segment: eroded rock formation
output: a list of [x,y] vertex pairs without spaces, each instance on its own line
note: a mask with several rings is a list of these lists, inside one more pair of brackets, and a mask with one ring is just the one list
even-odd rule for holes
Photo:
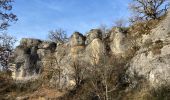
[[14,72],[12,77],[16,79],[20,79],[29,78],[32,76],[34,76],[40,74],[41,72],[43,62],[43,58],[54,51],[56,47],[56,44],[51,42],[44,42],[40,40],[36,39],[25,39],[25,38],[21,40],[20,45],[16,47],[15,52],[15,62],[12,67],[14,67]]
[[137,75],[141,77],[143,77],[150,82],[151,86],[156,87],[166,86],[170,85],[170,12],[167,17],[154,29],[153,29],[151,33],[147,35],[144,35],[142,39],[143,44],[139,51],[136,54],[136,56],[134,56],[130,63],[130,67],[129,68],[128,73],[131,77],[135,77]]
[[[163,85],[169,85],[170,83],[170,29],[169,31],[170,24],[169,19],[170,21],[170,13],[167,18],[162,22],[156,28],[152,30],[151,34],[145,35],[141,38],[139,42],[133,44],[141,44],[138,45],[140,49],[136,52],[129,51],[134,47],[131,40],[118,28],[110,32],[109,39],[109,43],[107,43],[103,40],[101,31],[97,29],[94,29],[89,32],[87,36],[85,36],[78,32],[73,33],[71,37],[69,42],[56,46],[56,43],[51,42],[47,42],[36,39],[22,39],[20,45],[16,48],[15,53],[15,63],[13,64],[14,70],[13,74],[13,78],[23,80],[27,78],[32,76],[39,75],[44,72],[44,69],[52,68],[60,71],[58,75],[52,77],[51,81],[55,81],[58,82],[60,88],[69,87],[76,84],[73,76],[72,78],[72,74],[74,74],[74,69],[73,65],[78,62],[78,63],[82,62],[90,64],[97,64],[101,62],[105,56],[113,57],[115,56],[121,56],[123,59],[128,58],[129,54],[134,55],[134,56],[127,65],[128,67],[126,73],[131,79],[135,78],[137,76],[145,78],[149,82],[151,86],[156,87]],[[106,44],[109,48],[109,49],[106,48]]]

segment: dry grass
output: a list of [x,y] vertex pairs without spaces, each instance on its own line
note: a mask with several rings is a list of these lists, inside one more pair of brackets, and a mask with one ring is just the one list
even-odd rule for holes
[[27,96],[28,98],[29,96],[29,100],[50,100],[48,99],[53,100],[51,99],[58,100],[56,99],[64,95],[64,92],[61,92],[55,89],[52,89],[48,87],[42,87],[36,90],[36,91],[32,93],[28,93]]
[[148,21],[144,21],[133,23],[134,24],[130,26],[127,31],[127,35],[131,37],[136,40],[136,39],[141,38],[142,38],[142,35],[145,34],[150,34],[152,29],[156,28],[157,25],[165,19],[167,15],[164,15],[162,16],[158,19],[156,20],[152,19]]
[[53,89],[48,86],[48,84],[43,84],[44,80],[40,78],[38,79],[26,81],[22,82],[24,81],[18,82],[20,81],[15,81],[10,78],[5,77],[5,73],[4,72],[2,76],[2,72],[0,75],[0,100],[15,100],[17,97],[17,99],[26,100],[45,100],[50,99],[50,100],[52,99],[57,100],[57,98],[61,96],[66,92],[61,92],[54,88]]
[[128,34],[130,34],[132,36],[136,37],[140,37],[144,34],[149,34],[151,30],[152,29],[156,27],[156,25],[162,20],[149,20],[151,21],[139,22],[138,22],[132,25],[129,29]]

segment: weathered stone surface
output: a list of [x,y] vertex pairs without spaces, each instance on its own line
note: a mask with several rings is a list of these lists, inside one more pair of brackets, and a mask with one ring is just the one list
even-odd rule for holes
[[86,48],[86,55],[87,55],[89,59],[88,58],[89,62],[91,62],[93,64],[97,64],[102,61],[104,56],[106,56],[105,46],[101,40],[97,38],[93,40]]
[[78,46],[84,46],[85,44],[85,38],[81,33],[77,32],[73,33],[73,35],[71,36],[71,40],[70,41],[71,47]]
[[94,39],[99,38],[97,39],[102,39],[102,31],[98,29],[94,29],[90,30],[91,31],[87,34],[87,38],[86,42],[87,44],[91,43]]
[[[74,33],[72,36],[70,41],[71,45],[71,46],[64,44],[63,45],[59,45],[56,50],[55,57],[57,61],[56,68],[58,68],[58,67],[62,70],[60,74],[61,74],[62,79],[60,80],[60,84],[61,84],[65,87],[73,87],[75,85],[75,81],[73,75],[74,77],[74,63],[78,63],[83,65],[82,63],[86,62],[87,63],[93,63],[91,64],[97,63],[99,62],[104,54],[104,45],[101,40],[97,38],[92,41],[88,46],[85,46],[85,37],[82,35],[78,33]],[[94,57],[96,57],[95,62],[94,59],[93,61]]]
[[[58,76],[54,76],[52,80],[53,81],[55,81],[54,79],[58,79],[56,81],[57,82],[59,86],[57,87],[61,89],[67,88],[69,89],[73,87],[74,87],[75,84],[74,83],[75,81],[72,76],[74,72],[72,64],[74,60],[74,57],[71,51],[71,47],[67,44],[61,44],[63,45],[59,45],[56,50],[55,55],[56,65],[55,63],[55,68],[57,68],[61,70],[60,73],[60,78],[58,74]],[[76,56],[77,54],[78,53],[74,54]],[[60,79],[60,83],[59,81]]]
[[55,44],[57,43],[46,41],[44,41],[39,45],[38,46],[39,49],[44,49],[55,50],[57,45]]
[[110,38],[111,43],[110,44],[110,48],[113,54],[118,55],[120,54],[120,56],[126,52],[129,48],[130,47],[129,43],[131,42],[127,41],[127,39],[124,33],[119,30],[121,29],[117,28],[111,33]]
[[[86,38],[85,36],[78,32],[75,32],[71,37],[69,42],[56,46],[56,44],[52,42],[45,42],[40,40],[34,39],[21,39],[21,45],[16,48],[15,53],[15,62],[13,65],[15,68],[13,75],[14,78],[24,79],[28,76],[34,76],[34,74],[40,74],[43,68],[47,68],[55,69],[60,71],[59,75],[53,76],[50,82],[56,82],[60,86],[57,88],[66,88],[71,87],[75,85],[74,75],[74,63],[80,63],[85,62],[85,64],[97,64],[103,61],[103,59],[106,55],[109,59],[110,56],[121,59],[123,62],[126,58],[126,55],[129,56],[128,54],[135,55],[132,59],[129,57],[128,61],[130,60],[128,68],[127,73],[132,79],[138,76],[145,78],[149,82],[151,86],[156,87],[170,84],[170,28],[169,30],[170,24],[170,13],[167,18],[159,24],[156,28],[152,30],[151,34],[145,35],[137,41],[135,41],[132,45],[132,41],[122,32],[118,28],[110,33],[110,37],[108,39],[107,47],[110,47],[106,51],[106,43],[102,39],[102,33],[98,30],[91,30]],[[131,49],[133,49],[133,44],[136,44],[140,46],[137,52],[132,52]],[[106,54],[110,54],[109,56]]]
[[37,52],[37,47],[25,48],[18,47],[15,52],[19,54],[16,54],[15,62],[16,68],[14,71],[16,76],[14,77],[17,79],[22,79],[22,77],[27,77],[31,76],[35,74],[38,74],[40,69],[40,65],[38,63],[39,59],[40,60],[38,55]]
[[20,41],[20,45],[26,46],[27,47],[34,46],[38,46],[42,41],[38,39],[24,38]]
[[52,42],[44,42],[40,40],[36,39],[27,39],[25,38],[21,40],[21,44],[17,47],[16,46],[15,53],[15,59],[14,66],[15,64],[15,69],[13,69],[13,78],[16,79],[22,80],[27,79],[30,77],[37,75],[41,72],[43,60],[45,57],[55,51],[56,47],[56,44]]
[[[147,43],[147,46],[142,46],[140,50],[136,53],[136,56],[131,60],[129,69],[128,70],[128,74],[132,77],[139,76],[144,78],[150,82],[150,85],[156,88],[163,86],[167,86],[170,85],[170,42],[168,34],[170,33],[170,28],[169,30],[170,24],[170,12],[166,19],[159,24],[156,28],[152,30],[152,33],[147,35],[142,38],[143,39],[143,43]],[[151,41],[148,43],[146,42]]]
[[77,57],[80,55],[82,55],[85,49],[85,38],[86,40],[85,35],[84,37],[81,33],[77,32],[74,32],[76,33],[73,33],[72,37],[71,35],[70,44],[71,44],[70,51],[69,53],[73,60],[74,59],[79,59]]

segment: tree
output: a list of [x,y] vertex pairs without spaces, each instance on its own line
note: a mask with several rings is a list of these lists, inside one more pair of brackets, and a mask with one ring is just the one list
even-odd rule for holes
[[2,35],[0,35],[0,47],[1,47],[5,48],[9,50],[13,50],[13,47],[16,41],[15,37],[11,36],[6,33],[2,33]]
[[82,59],[77,59],[79,58],[83,57],[82,56],[78,54],[77,57],[72,57],[74,58],[70,59],[71,63],[70,61],[71,68],[73,69],[73,74],[71,75],[75,82],[75,87],[78,88],[80,87],[78,86],[81,86],[84,80],[85,81],[87,77],[87,67],[88,65],[86,61],[82,61]]
[[138,20],[149,19],[158,19],[161,15],[165,14],[169,6],[169,0],[133,0],[133,1],[130,5],[130,9],[134,12],[134,16],[133,19],[130,20],[134,22]]
[[107,26],[108,25],[102,24],[100,24],[99,29],[101,30],[102,34],[102,39],[106,38],[108,36],[109,30]]
[[121,28],[126,26],[126,21],[123,19],[119,19],[114,22],[114,23],[116,27]]
[[12,8],[12,4],[11,3],[15,1],[11,0],[0,0],[0,29],[2,30],[7,29],[8,25],[9,26],[11,25],[8,23],[15,21],[17,21],[18,20],[16,15],[11,12]]
[[16,41],[15,37],[11,36],[6,33],[2,33],[0,36],[0,63],[3,68],[4,69],[8,69],[9,59],[13,52],[13,48],[15,43],[16,43]]
[[49,31],[48,38],[52,41],[58,43],[64,43],[68,41],[67,35],[65,31],[63,29],[59,28],[59,29],[54,30],[56,31]]

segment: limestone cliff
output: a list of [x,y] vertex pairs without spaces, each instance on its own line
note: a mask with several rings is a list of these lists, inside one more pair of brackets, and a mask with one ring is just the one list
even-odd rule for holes
[[[47,69],[59,70],[59,75],[52,76],[51,81],[56,81],[60,88],[70,87],[75,85],[75,81],[73,77],[74,70],[73,65],[77,62],[82,62],[93,65],[97,64],[103,61],[104,57],[109,57],[109,59],[115,58],[117,62],[111,61],[109,62],[115,63],[123,61],[129,61],[126,66],[127,68],[126,75],[127,73],[128,78],[133,79],[131,84],[135,83],[135,77],[137,76],[142,77],[148,81],[152,87],[158,87],[162,85],[170,85],[170,12],[167,17],[162,22],[158,24],[155,29],[152,29],[150,34],[145,35],[141,38],[136,43],[132,44],[133,37],[130,41],[130,37],[118,28],[114,30],[110,31],[110,36],[109,34],[106,43],[106,38],[102,38],[102,33],[99,29],[94,29],[89,32],[87,36],[85,36],[78,32],[73,33],[68,42],[57,46],[56,43],[38,40],[39,39],[22,39],[20,44],[15,50],[15,61],[12,67],[14,68],[13,73],[13,78],[16,79],[23,80],[31,78],[37,76],[41,75],[46,72],[46,68]],[[135,49],[136,44],[141,49]],[[137,52],[134,50],[138,50]],[[134,57],[130,58],[134,55]]]
[[15,79],[26,79],[39,74],[41,73],[43,61],[43,58],[49,54],[55,51],[56,45],[55,43],[42,41],[37,39],[25,39],[25,38],[21,40],[20,45],[16,47],[14,57],[15,55],[15,63],[10,67],[13,67],[14,71],[12,77]]
[[67,43],[56,46],[56,44],[52,42],[43,41],[36,39],[22,39],[19,46],[16,47],[15,52],[15,61],[11,66],[13,70],[12,77],[17,80],[26,80],[40,76],[40,75],[45,73],[46,69],[62,70],[61,71],[59,77],[58,76],[58,75],[52,77],[51,82],[60,80],[59,84],[58,82],[60,88],[72,86],[74,81],[75,81],[72,76],[74,72],[72,65],[77,62],[82,62],[90,64],[96,64],[101,62],[103,58],[106,54],[105,45],[102,39],[102,33],[98,29],[94,29],[89,32],[89,33],[87,37],[78,32],[73,33],[73,34],[70,39]]
[[170,12],[165,19],[157,25],[155,29],[152,29],[150,34],[146,35],[143,35],[142,42],[142,46],[133,58],[130,63],[130,66],[128,70],[128,75],[132,76],[130,77],[134,77],[137,75],[143,77],[149,81],[151,86],[156,87],[166,86],[170,85]]

